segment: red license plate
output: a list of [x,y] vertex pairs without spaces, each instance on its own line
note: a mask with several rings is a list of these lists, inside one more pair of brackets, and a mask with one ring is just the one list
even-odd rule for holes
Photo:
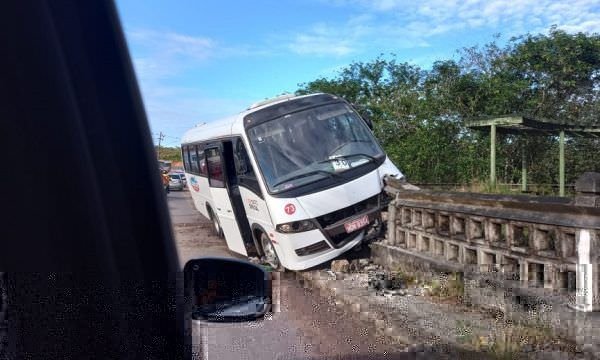
[[369,224],[369,219],[368,215],[365,215],[361,217],[348,222],[344,224],[344,227],[347,233],[350,233],[366,226]]

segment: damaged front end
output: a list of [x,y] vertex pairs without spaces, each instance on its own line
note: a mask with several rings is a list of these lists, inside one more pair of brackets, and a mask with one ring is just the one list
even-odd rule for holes
[[386,194],[383,192],[359,202],[316,218],[317,224],[329,243],[335,248],[340,248],[360,236],[363,237],[362,243],[372,241],[382,235],[384,230],[384,223],[381,217],[381,211],[386,208],[389,201]]

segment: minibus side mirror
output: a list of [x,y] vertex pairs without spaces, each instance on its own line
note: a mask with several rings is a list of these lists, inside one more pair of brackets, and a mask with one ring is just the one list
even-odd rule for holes
[[362,111],[364,112],[360,113],[361,116],[364,120],[369,128],[372,130],[374,129],[372,120],[371,119],[369,115],[366,111]]
[[262,267],[242,260],[227,258],[207,257],[188,261],[184,268],[185,299],[189,304],[192,319],[199,320],[224,322],[229,321],[245,321],[260,318],[271,308],[271,275]]
[[354,104],[351,104],[352,106],[355,110],[365,122],[368,127],[372,130],[373,130],[373,123],[368,112],[366,108],[362,106]]

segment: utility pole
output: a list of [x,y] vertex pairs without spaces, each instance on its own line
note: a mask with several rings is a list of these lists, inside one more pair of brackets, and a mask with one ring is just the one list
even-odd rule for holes
[[158,141],[158,145],[157,156],[160,161],[161,142],[163,139],[164,141],[165,134],[162,133],[162,130],[159,134]]

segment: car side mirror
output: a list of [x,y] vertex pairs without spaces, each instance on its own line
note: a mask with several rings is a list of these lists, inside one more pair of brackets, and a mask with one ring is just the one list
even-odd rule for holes
[[271,308],[271,276],[263,267],[241,260],[226,258],[207,257],[188,261],[184,268],[184,283],[186,300],[191,302],[191,319],[211,321],[239,321],[252,320],[262,317]]

